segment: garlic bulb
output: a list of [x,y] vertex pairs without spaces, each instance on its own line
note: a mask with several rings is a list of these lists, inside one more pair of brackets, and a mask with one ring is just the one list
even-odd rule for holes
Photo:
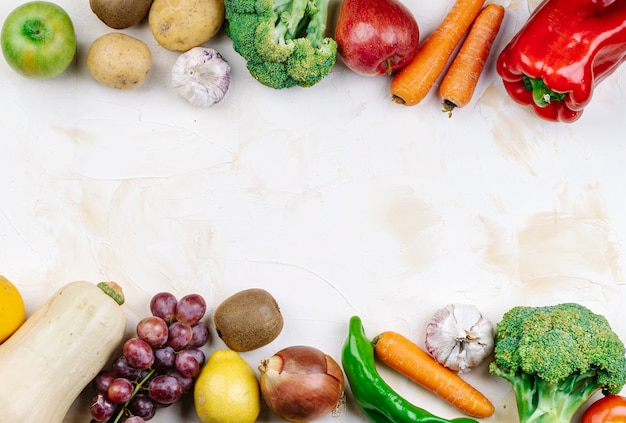
[[463,304],[449,304],[435,313],[427,325],[425,343],[426,350],[441,364],[455,371],[465,372],[478,365],[493,352],[495,332],[495,327],[492,322],[485,318],[475,306]]
[[220,53],[211,48],[195,47],[180,55],[172,68],[171,77],[172,84],[176,91],[194,106],[201,107],[208,107],[221,101],[227,93],[230,83],[230,66]]

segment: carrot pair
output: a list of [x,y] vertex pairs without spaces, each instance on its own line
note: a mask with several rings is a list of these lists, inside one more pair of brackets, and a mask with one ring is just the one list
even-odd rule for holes
[[481,418],[492,416],[496,410],[493,405],[484,395],[454,372],[439,363],[416,344],[397,332],[387,331],[377,336],[373,341],[375,354],[381,361],[413,381],[434,393],[458,409],[471,416]]
[[440,93],[446,111],[450,112],[455,107],[462,107],[470,101],[489,54],[493,42],[500,28],[504,15],[504,7],[490,3],[483,9],[484,0],[456,0],[452,8],[441,23],[420,46],[414,58],[397,73],[392,80],[390,89],[393,101],[408,106],[415,105],[425,98],[444,70],[453,53],[471,26],[471,30],[459,52],[442,83]]
[[489,55],[491,48],[499,30],[504,17],[505,10],[502,6],[494,4],[488,4],[480,13],[475,20],[456,57],[451,64],[440,85],[440,96],[445,110],[451,117],[452,110],[457,107],[463,107],[470,102]]

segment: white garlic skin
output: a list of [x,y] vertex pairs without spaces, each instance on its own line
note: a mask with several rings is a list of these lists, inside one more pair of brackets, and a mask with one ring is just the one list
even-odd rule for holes
[[230,64],[213,48],[195,47],[180,55],[172,68],[171,81],[175,90],[191,104],[197,107],[208,107],[219,102],[225,97],[230,85]]
[[449,304],[436,312],[428,323],[426,329],[425,346],[428,353],[437,361],[449,369],[465,373],[482,362],[493,352],[496,329],[492,322],[484,316],[474,305],[460,304]]

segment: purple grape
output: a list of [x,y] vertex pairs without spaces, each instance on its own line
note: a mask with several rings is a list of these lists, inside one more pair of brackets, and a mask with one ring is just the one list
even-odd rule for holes
[[105,422],[111,419],[115,412],[116,408],[116,404],[111,401],[102,394],[101,393],[94,396],[91,401],[90,411],[93,419],[98,422]]
[[176,307],[176,320],[192,325],[198,323],[204,315],[206,311],[206,303],[203,297],[198,294],[189,294],[178,300]]
[[150,345],[142,339],[136,338],[129,338],[124,344],[123,349],[123,353],[131,366],[141,370],[149,368],[154,362],[154,354]]
[[205,364],[206,358],[206,357],[203,351],[198,348],[194,347],[187,347],[182,350],[183,351],[192,355],[196,360],[198,362],[200,367],[201,367]]
[[193,354],[185,350],[184,350],[176,354],[175,363],[175,368],[182,376],[187,377],[193,378],[198,374],[200,367],[199,363],[196,359]]
[[190,377],[186,377],[182,375],[177,371],[173,370],[168,373],[168,374],[173,377],[177,379],[181,385],[183,394],[185,394],[191,392],[194,386],[194,379]]
[[113,373],[105,371],[100,371],[92,381],[92,386],[95,392],[98,393],[106,394],[111,381],[115,379],[115,375]]
[[194,347],[201,347],[205,345],[208,341],[210,334],[208,326],[205,322],[200,321],[192,326],[192,337],[188,345]]
[[154,402],[147,396],[143,394],[138,394],[131,400],[128,406],[129,411],[135,416],[141,417],[144,420],[149,420],[153,418],[156,412],[156,408]]
[[112,367],[113,373],[116,377],[124,377],[130,380],[138,379],[141,375],[141,370],[134,367],[129,363],[127,358],[123,355],[116,359],[113,363]]
[[177,401],[182,396],[182,385],[176,378],[169,375],[158,375],[149,382],[148,390],[150,398],[155,401],[162,404],[171,404]]
[[173,368],[175,364],[175,350],[170,346],[165,346],[155,350],[154,353],[155,359],[154,366],[158,369]]
[[128,379],[124,378],[115,378],[109,386],[107,393],[107,397],[113,402],[119,404],[127,402],[132,396],[133,390],[134,388],[132,383]]
[[150,302],[151,315],[140,320],[136,327],[136,337],[127,339],[122,348],[122,354],[112,363],[111,370],[98,373],[91,383],[95,392],[90,409],[92,416],[92,423],[109,423],[115,421],[130,423],[143,423],[153,418],[157,409],[167,407],[178,400],[185,393],[192,392],[195,378],[206,361],[206,357],[200,348],[208,343],[210,336],[209,326],[202,320],[206,312],[206,303],[203,297],[197,294],[186,295],[178,301],[172,293],[162,292],[153,296]]
[[159,317],[166,321],[168,324],[174,322],[176,319],[176,309],[177,301],[176,297],[172,294],[167,292],[162,292],[153,296],[150,303],[150,309],[153,316]]
[[143,380],[151,373],[152,369],[150,366],[149,368],[141,370],[140,375],[138,379],[139,380]]
[[169,326],[169,335],[168,339],[167,344],[176,350],[180,350],[189,344],[188,343],[192,340],[193,331],[190,325],[186,323],[177,321],[173,323]]
[[149,316],[139,321],[136,328],[136,332],[139,338],[148,343],[151,347],[156,348],[163,346],[167,340],[168,336],[168,327],[166,322],[162,318],[155,316]]

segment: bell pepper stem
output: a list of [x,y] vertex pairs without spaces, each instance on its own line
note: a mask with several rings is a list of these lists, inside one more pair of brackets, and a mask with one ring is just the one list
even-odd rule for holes
[[560,93],[554,91],[547,86],[541,78],[532,78],[524,74],[523,79],[524,85],[526,89],[532,91],[532,97],[535,104],[540,107],[547,107],[552,101],[561,102],[568,93]]

